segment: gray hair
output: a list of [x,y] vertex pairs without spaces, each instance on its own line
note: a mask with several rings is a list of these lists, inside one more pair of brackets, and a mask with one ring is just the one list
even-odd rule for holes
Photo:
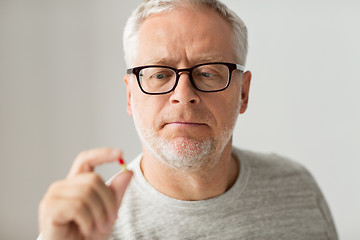
[[146,0],[133,11],[125,26],[123,36],[123,43],[126,65],[130,68],[135,61],[138,31],[146,18],[155,13],[168,12],[180,7],[181,2],[187,2],[192,4],[209,6],[212,10],[213,9],[226,19],[232,26],[234,37],[234,46],[235,52],[238,62],[238,64],[245,65],[248,48],[247,33],[247,28],[243,21],[238,17],[236,13],[231,10],[224,4],[217,0]]

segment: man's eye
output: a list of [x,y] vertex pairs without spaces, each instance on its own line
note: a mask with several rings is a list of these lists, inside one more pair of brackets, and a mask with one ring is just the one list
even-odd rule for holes
[[165,75],[163,74],[154,74],[154,76],[153,77],[157,79],[161,79],[165,78]]
[[208,78],[213,76],[213,74],[208,72],[202,72],[201,75],[203,77]]

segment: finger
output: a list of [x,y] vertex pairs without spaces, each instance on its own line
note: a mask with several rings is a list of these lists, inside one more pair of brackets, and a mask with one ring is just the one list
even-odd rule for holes
[[51,219],[52,224],[59,226],[64,225],[64,226],[70,223],[70,222],[74,222],[76,226],[82,234],[84,236],[89,236],[93,233],[94,222],[93,217],[89,208],[83,201],[73,199],[71,202],[72,208],[71,206],[72,211],[68,211],[70,204],[69,200],[65,198],[52,198],[52,206],[56,206],[56,208],[48,208],[48,219]]
[[58,197],[62,197],[70,199],[83,199],[88,205],[96,222],[96,225],[101,232],[106,231],[108,226],[116,219],[114,212],[118,211],[117,210],[116,205],[116,200],[114,194],[105,184],[102,179],[98,174],[94,173],[86,173],[74,177],[70,180],[65,180],[62,184],[52,191],[53,196]]
[[109,224],[111,223],[108,221],[108,216],[106,208],[98,192],[95,190],[90,189],[86,199],[84,199],[84,201],[89,208],[90,211],[96,225],[96,227],[99,231],[103,233],[107,232]]
[[84,196],[86,195],[91,196],[86,199],[88,202],[89,206],[93,206],[91,209],[98,228],[100,231],[105,232],[107,231],[109,226],[116,220],[116,215],[113,213],[117,211],[116,203],[116,199],[114,194],[111,189],[107,187],[99,175],[95,173],[88,173],[86,177],[88,178],[87,182],[91,184],[86,185],[88,189],[87,190],[88,194],[85,193]]
[[80,173],[91,172],[94,170],[95,166],[97,166],[106,163],[112,162],[122,157],[122,153],[120,150],[109,148],[97,148],[99,149],[94,149],[82,152],[76,157],[68,175],[68,177],[71,177]]
[[[64,180],[54,183],[49,190],[48,199],[60,199],[67,200],[67,208],[63,207],[64,211],[70,211],[72,212],[78,208],[79,202],[82,202],[90,213],[90,216],[85,216],[92,220],[93,223],[92,230],[94,234],[95,226],[100,233],[107,233],[115,220],[110,220],[110,214],[116,213],[116,200],[113,193],[105,184],[99,175],[95,173],[85,173],[74,177],[70,180]],[[81,232],[87,233],[89,228],[85,226],[86,227],[82,227]],[[63,217],[70,216],[69,214],[63,213],[59,221],[62,221]],[[52,206],[58,203],[52,200]],[[69,221],[75,221],[75,219],[69,219]],[[66,204],[63,200],[62,205]],[[107,204],[111,206],[104,206]],[[56,207],[62,207],[56,205]],[[79,218],[79,221],[83,218]]]
[[109,183],[109,187],[113,192],[115,196],[116,200],[116,204],[117,210],[119,208],[124,195],[126,189],[133,175],[133,172],[129,170],[129,171],[122,172],[118,174],[112,179],[110,185]]
[[74,214],[72,217],[79,228],[82,234],[87,237],[92,235],[91,234],[94,232],[95,222],[93,216],[91,212],[91,208],[90,208],[85,204],[81,202],[80,201],[78,208],[72,213]]
[[115,221],[117,217],[116,213],[118,208],[117,206],[115,194],[110,188],[106,186],[104,182],[99,182],[98,184],[94,185],[96,191],[99,197],[102,202],[103,207],[104,205],[104,210],[106,214],[107,218],[106,220],[110,222],[114,222]]

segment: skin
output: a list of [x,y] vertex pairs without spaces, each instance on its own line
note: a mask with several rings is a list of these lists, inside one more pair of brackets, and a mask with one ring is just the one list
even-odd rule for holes
[[[222,133],[225,128],[234,127],[237,116],[246,111],[248,100],[251,72],[245,72],[244,74],[234,71],[230,86],[224,91],[213,93],[200,92],[192,87],[187,74],[182,74],[175,90],[169,94],[152,96],[142,93],[135,79],[127,75],[124,79],[127,86],[128,112],[131,116],[135,114],[142,128],[150,129],[163,139],[189,144],[192,139],[199,141],[214,138]],[[158,64],[181,68],[188,68],[200,63],[214,61],[237,62],[232,43],[232,32],[230,24],[214,11],[206,8],[192,8],[184,6],[184,8],[170,13],[153,14],[143,22],[139,32],[137,56],[136,55],[134,66]],[[225,144],[225,149],[218,149],[210,165],[194,171],[180,171],[165,164],[143,143],[143,155],[141,166],[144,175],[148,182],[159,191],[173,198],[185,200],[199,200],[206,199],[220,195],[230,188],[237,178],[238,172],[237,160],[231,155],[232,136]]]
[[53,183],[49,188],[40,203],[39,208],[39,223],[40,231],[44,239],[70,239],[68,240],[89,239],[104,240],[109,238],[114,223],[117,218],[117,212],[126,188],[133,174],[130,170],[116,175],[108,187],[100,177],[100,176],[93,172],[95,166],[115,161],[122,156],[122,152],[118,150],[107,148],[100,148],[82,152],[76,158],[66,179],[60,180]]
[[[116,149],[102,148],[82,152],[75,159],[67,178],[56,182],[50,186],[39,205],[39,225],[44,239],[109,239],[125,191],[133,174],[130,170],[116,175],[109,186],[93,171],[96,166],[117,160],[122,156],[122,152]],[[244,113],[247,109],[251,72],[241,74],[234,72],[230,87],[224,91],[216,93],[204,93],[196,91],[190,83],[187,74],[182,74],[177,88],[169,94],[158,96],[151,96],[142,93],[134,80],[127,75],[124,77],[127,87],[128,113],[140,112],[139,120],[145,128],[151,129],[166,140],[175,140],[187,144],[192,140],[199,141],[218,137],[228,127],[233,128],[238,114]],[[232,35],[230,25],[215,12],[205,8],[192,9],[184,5],[184,9],[164,14],[154,14],[144,22],[140,30],[138,51],[134,65],[161,64],[181,68],[187,68],[202,62],[223,61],[237,63],[232,46]],[[232,136],[221,149],[217,148],[212,163],[192,171],[180,171],[170,167],[161,161],[143,143],[143,157],[140,165],[144,175],[150,184],[163,193],[174,198],[185,200],[200,200],[220,195],[232,186],[238,175],[237,161],[231,154]]]

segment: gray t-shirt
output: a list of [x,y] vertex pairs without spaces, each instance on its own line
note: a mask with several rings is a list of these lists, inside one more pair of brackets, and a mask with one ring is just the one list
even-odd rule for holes
[[233,148],[233,152],[239,161],[240,173],[235,183],[227,192],[217,197],[199,201],[183,201],[171,198],[155,190],[145,179],[140,168],[141,154],[129,165],[135,174],[127,190],[119,211],[119,217],[115,224],[112,236],[112,240],[125,239],[253,239],[259,240],[264,239],[312,239],[316,240],[329,239],[338,239],[333,220],[325,200],[314,179],[304,167],[294,162],[274,154],[261,154]]

